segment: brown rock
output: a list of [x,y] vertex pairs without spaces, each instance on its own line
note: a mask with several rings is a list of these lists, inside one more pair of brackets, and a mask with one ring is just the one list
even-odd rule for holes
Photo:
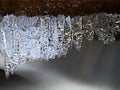
[[50,15],[56,15],[61,14],[74,16],[77,15],[82,15],[96,13],[100,12],[115,13],[120,13],[120,0],[0,0],[0,14],[2,15],[13,14],[17,15],[21,15],[23,14],[28,16],[43,15],[49,14]]

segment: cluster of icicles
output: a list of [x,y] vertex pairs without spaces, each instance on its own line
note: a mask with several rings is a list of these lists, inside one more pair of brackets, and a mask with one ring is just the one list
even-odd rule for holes
[[3,17],[0,23],[0,48],[1,52],[4,57],[5,67],[5,72],[6,76],[9,76],[10,72],[12,74],[16,68],[20,65],[25,63],[27,61],[31,61],[41,59],[45,60],[54,59],[57,57],[60,57],[64,55],[68,52],[68,49],[74,45],[78,51],[80,48],[82,43],[85,39],[88,40],[93,40],[95,35],[96,37],[97,35],[98,40],[103,40],[104,44],[109,44],[115,40],[115,34],[120,31],[120,15],[116,14],[115,14],[97,13],[99,14],[95,14],[87,16],[77,16],[73,17],[61,15],[55,16],[48,16],[50,15],[42,16],[36,16],[32,17],[22,16],[8,15]]

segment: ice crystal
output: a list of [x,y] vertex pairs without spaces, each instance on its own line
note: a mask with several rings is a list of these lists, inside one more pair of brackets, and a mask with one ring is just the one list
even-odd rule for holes
[[0,50],[4,57],[5,61],[5,68],[6,76],[10,76],[8,75],[13,72],[19,65],[24,64],[28,59],[28,61],[42,59],[47,60],[51,59],[55,59],[56,57],[60,57],[63,55],[65,55],[72,46],[73,45],[75,46],[77,50],[80,50],[82,43],[85,39],[89,41],[93,40],[95,34],[98,38],[98,40],[103,40],[104,44],[109,44],[115,40],[115,34],[120,31],[120,15],[116,14],[113,14],[100,13],[96,14],[87,16],[77,16],[73,17],[67,16],[67,17],[63,15],[53,16],[45,15],[47,16],[36,16],[32,17],[22,16],[8,15],[3,17],[1,22],[0,23]]

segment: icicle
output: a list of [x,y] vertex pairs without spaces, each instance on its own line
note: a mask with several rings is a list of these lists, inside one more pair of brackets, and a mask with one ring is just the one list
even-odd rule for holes
[[84,32],[82,28],[82,17],[81,16],[77,16],[73,18],[72,19],[72,37],[73,43],[78,51],[79,50],[80,50],[82,42],[83,42],[83,34]]
[[65,17],[64,15],[60,15],[56,16],[58,17],[46,15],[48,16],[37,16],[33,17],[21,16],[8,15],[3,17],[2,21],[0,23],[0,49],[4,56],[5,62],[5,69],[6,77],[8,77],[10,73],[13,73],[16,68],[20,65],[25,63],[28,59],[30,61],[42,59],[47,60],[51,59],[55,59],[56,57],[60,57],[67,54],[68,50],[74,45],[78,51],[80,49],[84,40],[84,38],[88,40],[93,40],[95,34],[96,36],[97,34],[98,39],[103,41],[105,44],[109,44],[115,40],[115,34],[120,31],[120,15],[116,14],[113,14],[99,13],[97,14],[86,16],[76,16],[71,18],[70,16]]
[[94,25],[94,15],[89,15],[91,16],[83,16],[82,22],[83,28],[82,28],[84,32],[84,37],[89,41],[93,40],[94,36],[94,30],[95,32],[94,28],[95,30]]

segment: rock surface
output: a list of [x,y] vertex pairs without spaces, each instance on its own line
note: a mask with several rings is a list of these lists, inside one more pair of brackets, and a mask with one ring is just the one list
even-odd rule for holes
[[43,15],[49,14],[50,15],[56,15],[60,14],[73,16],[79,15],[83,15],[88,14],[101,12],[114,13],[120,13],[120,8],[117,7],[120,7],[120,0],[0,0],[0,13],[1,15],[12,14],[19,15],[23,15],[23,14],[28,16]]

